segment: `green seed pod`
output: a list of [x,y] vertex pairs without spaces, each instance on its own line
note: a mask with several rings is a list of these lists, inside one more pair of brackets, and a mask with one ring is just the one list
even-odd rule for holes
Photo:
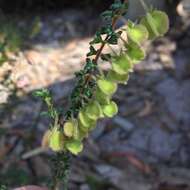
[[88,137],[88,133],[89,131],[85,129],[87,128],[83,127],[85,126],[79,125],[79,140],[83,140],[83,139]]
[[146,16],[147,17],[142,18],[140,22],[142,24],[146,27],[149,33],[149,39],[153,39],[157,37],[162,36],[168,31],[169,27],[169,20],[167,14],[161,11],[155,10],[154,11],[148,12]]
[[79,139],[79,128],[78,121],[75,119],[72,120],[73,124],[73,138],[75,139]]
[[132,24],[134,25],[129,25],[127,29],[128,38],[134,42],[140,45],[141,44],[147,40],[148,39],[148,35],[149,35],[148,31],[145,26],[141,24],[136,25]]
[[88,130],[90,129],[93,124],[94,126],[95,121],[89,118],[86,114],[84,109],[80,111],[78,117],[81,124],[83,126]]
[[116,92],[117,88],[117,84],[110,81],[106,79],[99,79],[97,82],[98,86],[102,92],[106,95],[110,96],[114,94]]
[[127,45],[126,43],[127,53],[127,54],[134,64],[138,63],[145,58],[145,51],[137,44],[131,41],[131,43],[130,41]]
[[50,138],[49,141],[49,147],[54,151],[59,152],[57,151],[62,151],[64,147],[64,136],[62,132],[63,131],[61,131],[56,127],[54,127],[51,132]]
[[[90,130],[94,129],[96,126],[96,121],[94,121],[88,126],[84,126],[79,120],[79,134],[80,132],[81,131],[85,133],[86,133],[86,136],[88,134]],[[81,135],[79,135],[79,136],[80,136]]]
[[74,127],[74,123],[71,121],[69,121],[65,123],[64,126],[64,132],[65,136],[70,137],[74,136],[73,135]]
[[128,73],[126,74],[122,74],[124,75],[119,74],[112,70],[109,70],[108,74],[107,75],[107,79],[113,82],[119,82],[117,83],[127,84],[127,82],[129,78],[129,74]]
[[66,146],[67,150],[68,150],[75,155],[78,155],[83,149],[83,145],[81,141],[77,140],[71,140],[67,142],[66,141]]
[[113,57],[112,64],[112,69],[119,74],[121,74],[121,75],[129,73],[131,70],[132,72],[133,67],[132,63],[128,56],[125,54],[121,54],[123,55],[118,56],[114,58]]
[[97,87],[95,96],[97,101],[102,105],[107,104],[110,102],[110,96],[105,95],[100,89],[100,88]]
[[103,110],[104,114],[108,117],[112,117],[118,113],[118,108],[116,103],[112,101],[111,103],[110,101],[110,104],[103,106]]
[[96,101],[94,101],[90,103],[87,107],[85,111],[86,115],[91,119],[93,120],[97,120],[99,118],[103,115],[102,110],[100,104]]

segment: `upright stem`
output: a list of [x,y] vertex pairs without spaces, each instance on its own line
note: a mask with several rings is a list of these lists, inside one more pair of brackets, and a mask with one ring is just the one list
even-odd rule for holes
[[[64,186],[64,190],[67,190],[68,185],[68,181],[70,166],[71,165],[70,156],[68,152],[64,152],[60,153],[57,153],[53,160],[53,168],[52,168],[54,173],[53,180],[53,186],[52,190],[59,190],[59,186],[61,181],[63,182]],[[101,45],[97,52],[97,53],[94,59],[94,63],[97,64],[98,61],[106,44],[106,42],[109,38],[111,36],[107,35]],[[84,94],[83,93],[86,87],[90,81],[93,76],[93,74],[89,73],[85,75],[84,84],[80,90],[80,94]],[[115,28],[115,25],[118,19],[122,14],[121,12],[121,15],[114,17],[111,24],[113,29]],[[61,118],[59,118],[59,124],[61,124]],[[123,2],[125,3],[128,1],[126,0]]]
[[66,190],[68,189],[68,182],[69,174],[71,163],[71,158],[69,153],[67,152],[60,152],[62,153],[58,153],[52,158],[51,162],[52,161],[53,179],[52,190],[59,190],[60,188],[61,182],[63,182],[63,189]]

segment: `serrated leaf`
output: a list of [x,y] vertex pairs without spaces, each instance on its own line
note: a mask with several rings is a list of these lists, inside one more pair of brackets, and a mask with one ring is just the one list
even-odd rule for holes
[[86,55],[89,56],[96,55],[97,52],[93,46],[91,44],[90,48],[90,52]]
[[113,11],[109,10],[105,11],[100,15],[105,19],[109,19],[113,17]]
[[103,41],[101,35],[97,34],[96,34],[94,38],[90,43],[91,45],[94,44],[102,43]]
[[116,45],[118,42],[118,37],[116,33],[113,33],[107,41],[107,43],[114,45]]

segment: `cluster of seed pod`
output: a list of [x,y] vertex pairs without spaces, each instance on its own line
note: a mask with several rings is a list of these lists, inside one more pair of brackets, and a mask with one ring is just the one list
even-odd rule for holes
[[96,80],[97,84],[96,89],[92,98],[87,105],[80,110],[77,118],[71,118],[66,122],[61,130],[59,126],[54,126],[53,129],[46,132],[45,138],[47,142],[49,147],[54,151],[62,151],[67,150],[76,155],[83,150],[83,139],[88,136],[90,131],[95,128],[98,119],[106,117],[112,117],[117,114],[118,110],[117,104],[112,100],[112,95],[116,92],[118,84],[126,84],[128,80],[130,72],[134,71],[133,70],[134,64],[137,64],[145,58],[145,53],[141,45],[147,40],[162,36],[167,32],[169,26],[169,22],[168,17],[164,12],[156,10],[152,10],[147,13],[140,21],[138,24],[129,21],[126,29],[124,29],[127,34],[127,42],[123,44],[125,46],[122,52],[118,55],[113,55],[111,59],[111,68],[106,75],[96,76]]

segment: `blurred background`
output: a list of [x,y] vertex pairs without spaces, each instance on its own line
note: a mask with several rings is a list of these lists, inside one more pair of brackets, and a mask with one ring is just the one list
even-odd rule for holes
[[[135,71],[131,76],[127,86],[121,85],[114,97],[119,106],[119,114],[112,119],[100,121],[97,127],[85,143],[85,151],[74,159],[70,175],[69,189],[74,190],[190,190],[190,184],[190,45],[190,0],[146,0],[146,4],[166,11],[170,18],[170,30],[166,36],[151,43],[146,44],[147,56],[143,62],[136,66]],[[0,0],[0,184],[6,184],[10,187],[16,187],[27,184],[46,185],[51,174],[48,160],[53,152],[43,151],[40,147],[42,137],[49,124],[48,118],[42,116],[41,112],[46,111],[46,106],[32,95],[34,90],[44,87],[50,89],[53,94],[56,105],[63,109],[68,105],[68,99],[74,84],[74,72],[82,68],[89,43],[98,27],[102,24],[99,14],[108,7],[114,1],[108,0],[84,0],[80,1],[58,0],[16,0],[12,1]],[[126,17],[136,21],[144,12],[139,0],[129,0],[129,10]],[[117,26],[121,26],[123,22],[119,21]]]

